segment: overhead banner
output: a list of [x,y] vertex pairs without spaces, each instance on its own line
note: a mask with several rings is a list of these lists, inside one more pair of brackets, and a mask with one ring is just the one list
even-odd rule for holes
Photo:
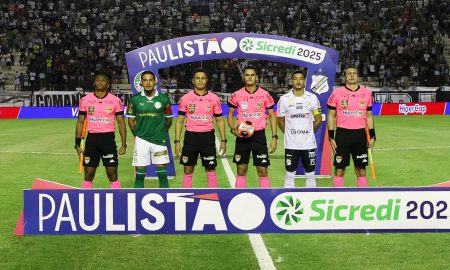
[[449,206],[450,188],[373,188],[265,189],[153,189],[25,190],[24,195],[24,235],[55,234],[232,234],[239,233],[330,233],[355,232],[359,233],[374,232],[450,232],[450,210]]
[[[216,59],[236,58],[262,60],[291,64],[308,69],[306,86],[307,90],[317,95],[321,104],[323,115],[327,114],[326,102],[333,89],[334,81],[338,59],[338,52],[332,49],[321,45],[286,37],[262,34],[233,32],[231,33],[216,33],[183,37],[160,42],[136,49],[126,54],[126,60],[133,93],[141,92],[140,76],[143,71],[150,70],[158,77],[158,70],[164,68],[192,62],[197,62]],[[316,156],[321,157],[316,160],[316,175],[331,175],[331,152],[328,144],[324,144],[326,125],[326,120],[316,133],[316,137],[318,146]],[[297,174],[304,174],[301,162]]]

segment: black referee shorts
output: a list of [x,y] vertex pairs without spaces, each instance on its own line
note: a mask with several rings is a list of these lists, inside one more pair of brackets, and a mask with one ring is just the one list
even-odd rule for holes
[[233,160],[237,165],[244,164],[248,164],[250,157],[250,152],[252,154],[254,166],[267,167],[270,165],[270,162],[268,154],[267,143],[264,129],[259,131],[255,131],[254,135],[250,138],[243,138],[237,137],[236,139],[235,150]]
[[335,139],[337,146],[336,153],[334,159],[334,166],[339,169],[343,169],[350,165],[350,155],[352,156],[353,162],[355,167],[364,168],[368,165],[368,150],[366,134],[365,129],[352,129],[336,128],[336,134]]
[[106,133],[89,133],[87,136],[85,145],[83,165],[86,167],[98,167],[100,159],[101,157],[104,167],[118,167],[118,157],[117,148],[115,140],[115,136],[114,132],[108,132]]
[[180,164],[186,166],[196,166],[199,153],[201,158],[203,167],[207,169],[213,169],[217,166],[216,153],[215,142],[215,138],[214,131],[206,132],[196,132],[186,131],[184,137],[182,152],[180,159]]

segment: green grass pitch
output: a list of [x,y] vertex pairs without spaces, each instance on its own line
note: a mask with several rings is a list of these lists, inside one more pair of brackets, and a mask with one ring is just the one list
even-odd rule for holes
[[[226,235],[144,235],[137,237],[129,235],[117,236],[113,235],[89,236],[84,235],[66,236],[36,236],[14,237],[12,233],[22,207],[22,190],[30,188],[33,179],[37,177],[77,187],[81,184],[82,176],[78,174],[77,156],[73,147],[75,119],[61,120],[0,120],[0,269],[226,269],[259,269],[258,263],[246,234]],[[374,234],[263,234],[262,238],[277,269],[450,269],[450,263],[448,259],[450,234],[446,233],[378,233]],[[377,183],[372,181],[368,170],[369,185],[385,187],[398,186],[426,186],[450,180],[450,133],[448,116],[384,116],[375,118],[377,140],[373,154],[377,176]],[[281,187],[284,181],[283,144],[280,138],[277,151],[271,155],[270,178],[273,187]],[[119,175],[124,187],[132,187],[134,182],[131,161],[133,146],[131,134],[128,130],[128,153],[120,158]],[[194,177],[194,187],[207,187],[204,169],[197,165]],[[108,187],[104,169],[100,166],[94,183],[95,187]],[[229,181],[219,160],[217,170],[220,187],[229,187]],[[170,181],[171,187],[181,187],[182,167],[175,160],[177,177]],[[235,143],[228,133],[228,160],[235,174],[235,165],[230,161]],[[249,166],[248,187],[257,187],[256,171]],[[354,170],[349,166],[346,177],[346,186],[355,186]],[[331,187],[331,178],[318,179],[318,186]],[[146,188],[157,188],[157,181],[146,181]],[[304,179],[296,179],[296,187],[304,186]],[[174,124],[170,132],[173,140]]]

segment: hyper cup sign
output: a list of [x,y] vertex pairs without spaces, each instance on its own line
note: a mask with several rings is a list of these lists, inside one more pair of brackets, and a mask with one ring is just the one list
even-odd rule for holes
[[436,188],[342,189],[323,188],[314,190],[302,189],[250,189],[246,190],[232,189],[204,189],[180,190],[174,189],[70,190],[24,190],[24,233],[29,235],[40,234],[215,234],[242,233],[310,233],[339,232],[450,231],[450,210],[448,206],[450,202],[450,188]]

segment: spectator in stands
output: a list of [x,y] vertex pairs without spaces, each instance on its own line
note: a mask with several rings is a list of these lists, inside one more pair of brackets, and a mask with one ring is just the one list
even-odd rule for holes
[[5,90],[5,77],[3,73],[3,72],[0,71],[0,88],[4,90]]

